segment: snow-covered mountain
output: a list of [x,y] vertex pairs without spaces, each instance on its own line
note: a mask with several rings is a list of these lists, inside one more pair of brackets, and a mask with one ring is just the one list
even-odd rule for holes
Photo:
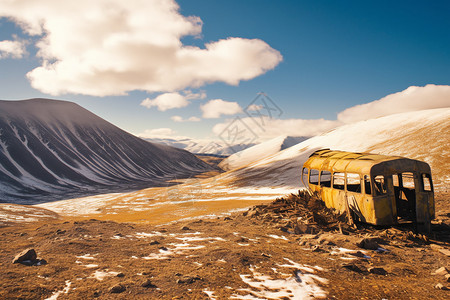
[[255,145],[255,143],[228,144],[224,141],[218,140],[194,139],[185,137],[177,138],[158,138],[145,138],[145,140],[152,142],[166,145],[186,150],[192,153],[199,154],[206,154],[222,156],[229,156],[239,151],[241,151],[247,148]]
[[112,190],[138,184],[159,185],[166,179],[176,177],[187,177],[195,173],[211,170],[209,166],[187,151],[163,145],[147,142],[124,131],[74,103],[63,101],[44,99],[33,99],[20,101],[0,101],[0,202],[26,203],[47,201],[57,199],[72,192],[81,194]]
[[233,154],[227,158],[222,161],[219,165],[223,170],[231,170],[236,168],[241,167],[264,158],[286,149],[303,141],[309,138],[305,137],[295,137],[283,135],[275,138],[253,146]]
[[[221,177],[228,182],[232,182],[236,187],[252,187],[256,188],[273,187],[284,187],[288,191],[294,191],[302,186],[300,177],[302,165],[313,151],[323,148],[338,150],[360,152],[369,152],[390,155],[397,155],[425,161],[430,164],[436,189],[440,190],[448,189],[450,182],[450,117],[450,108],[444,108],[396,114],[351,124],[345,125],[325,134],[311,138],[276,154],[263,159],[241,168],[224,173]],[[251,152],[246,154],[251,157]]]

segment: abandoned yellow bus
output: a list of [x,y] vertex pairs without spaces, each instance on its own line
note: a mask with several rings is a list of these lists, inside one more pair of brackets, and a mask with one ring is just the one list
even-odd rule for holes
[[323,149],[314,152],[304,164],[302,171],[302,183],[312,192],[317,192],[325,203],[327,207],[336,209],[340,212],[348,212],[360,221],[376,225],[394,225],[401,220],[411,221],[429,231],[430,221],[435,215],[433,185],[430,166],[424,162],[397,156],[389,156],[366,153],[355,153]]

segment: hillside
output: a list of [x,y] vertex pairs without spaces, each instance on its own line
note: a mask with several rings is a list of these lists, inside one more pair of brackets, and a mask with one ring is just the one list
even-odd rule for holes
[[222,161],[219,165],[223,170],[231,170],[240,167],[242,167],[253,162],[260,160],[299,143],[307,139],[306,137],[279,136],[275,138],[253,146],[233,154]]
[[189,152],[171,147],[147,142],[124,131],[74,103],[63,101],[44,99],[32,99],[21,101],[0,101],[0,202],[10,202],[27,204],[64,198],[70,195],[80,195],[120,189],[140,185],[141,187],[160,185],[169,178],[190,176],[195,173],[207,171],[211,168]]

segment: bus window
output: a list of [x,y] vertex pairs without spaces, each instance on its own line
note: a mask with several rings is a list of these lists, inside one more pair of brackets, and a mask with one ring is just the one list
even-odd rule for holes
[[432,188],[432,184],[431,175],[429,174],[422,174],[423,190],[423,191],[427,191],[431,192],[433,190]]
[[371,193],[371,187],[370,176],[366,175],[364,175],[364,182],[365,190],[365,194],[370,195]]
[[361,193],[361,184],[360,175],[355,173],[347,173],[347,191]]
[[343,173],[337,172],[333,174],[333,188],[335,189],[339,189],[344,190],[345,184],[345,173]]
[[331,172],[327,171],[323,171],[321,172],[320,181],[320,185],[324,187],[331,187]]
[[398,174],[394,174],[392,175],[393,181],[393,186],[395,187],[399,187],[400,185],[399,181],[399,177]]
[[303,183],[307,185],[308,181],[308,175],[309,169],[307,168],[303,168],[302,173],[302,179]]
[[379,175],[374,178],[374,182],[375,194],[377,195],[381,195],[386,193],[386,184],[385,179],[383,175]]
[[406,172],[401,174],[402,178],[402,183],[404,188],[406,188],[414,190],[415,188],[414,180],[414,176],[413,173],[409,172]]
[[319,182],[319,171],[315,169],[311,169],[309,179],[309,183],[312,184],[317,185]]

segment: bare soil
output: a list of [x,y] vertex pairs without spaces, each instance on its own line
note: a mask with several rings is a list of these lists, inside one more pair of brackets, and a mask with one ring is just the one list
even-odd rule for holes
[[[449,299],[450,293],[445,270],[433,275],[441,267],[450,268],[449,218],[448,193],[436,194],[437,218],[433,223],[433,233],[427,236],[413,232],[413,228],[408,225],[391,228],[381,228],[360,224],[355,227],[346,225],[344,216],[336,216],[318,203],[294,196],[277,200],[270,204],[256,206],[243,213],[235,213],[229,216],[211,219],[195,219],[162,225],[123,223],[100,220],[61,220],[0,227],[0,299],[47,299],[59,291],[58,299],[308,299],[312,295],[328,299]],[[47,260],[46,265],[32,266],[12,263],[14,256],[26,248],[34,248],[39,258]],[[301,297],[286,290],[292,283],[306,287]],[[364,238],[376,243],[377,250],[364,249],[357,245]],[[315,290],[308,290],[307,285],[315,286]],[[440,283],[442,288],[435,288]]]

